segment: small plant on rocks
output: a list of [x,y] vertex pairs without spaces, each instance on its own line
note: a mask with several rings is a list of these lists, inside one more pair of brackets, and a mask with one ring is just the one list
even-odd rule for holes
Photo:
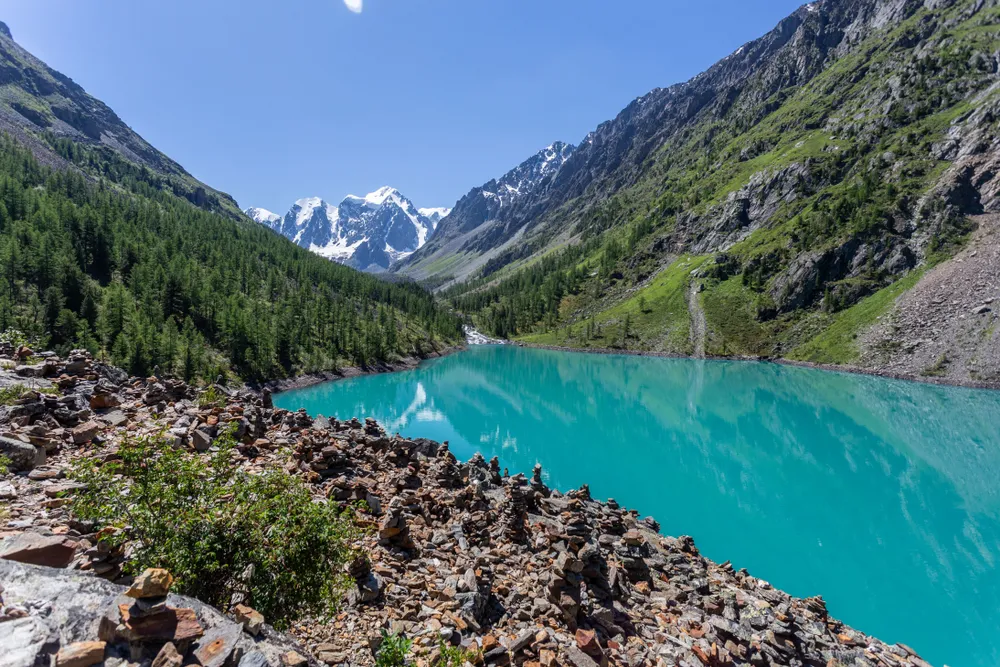
[[476,655],[473,651],[466,650],[459,646],[453,646],[441,640],[439,648],[439,656],[435,664],[438,667],[461,667],[467,662],[474,663]]
[[393,634],[383,631],[381,643],[376,654],[376,667],[405,667],[413,641],[400,634]]
[[0,454],[0,477],[6,476],[9,472],[9,467],[12,461],[7,457]]
[[27,387],[21,384],[0,388],[0,405],[10,405],[25,395],[28,391],[34,391],[43,394],[53,395],[58,394],[58,389],[54,387]]
[[358,532],[348,512],[331,503],[314,501],[305,483],[280,469],[254,475],[241,469],[232,462],[234,442],[229,434],[218,439],[219,451],[208,458],[176,449],[160,437],[140,437],[122,443],[118,460],[103,464],[90,460],[79,462],[72,476],[87,486],[75,496],[72,509],[78,517],[98,523],[109,546],[127,545],[126,572],[137,574],[152,566],[169,570],[176,578],[175,589],[225,610],[241,602],[259,610],[274,626],[281,627],[304,615],[332,613],[348,583],[342,567],[352,556],[351,544]]
[[1,388],[0,389],[0,406],[5,405],[9,405],[20,398],[25,393],[26,389],[23,385],[13,385]]
[[204,408],[225,407],[227,401],[226,396],[213,385],[209,387],[199,395],[198,400],[199,407]]

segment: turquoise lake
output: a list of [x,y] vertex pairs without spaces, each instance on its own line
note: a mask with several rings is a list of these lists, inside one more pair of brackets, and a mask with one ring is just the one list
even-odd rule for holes
[[707,558],[731,562],[797,596],[823,595],[833,616],[885,641],[907,643],[934,665],[996,667],[1000,656],[1000,392],[945,387],[758,363],[606,356],[485,345],[423,364],[416,370],[333,382],[276,395],[276,406],[339,418],[374,417],[390,431],[447,442],[462,461],[479,451],[488,458],[496,454],[513,475],[541,462],[549,485],[564,491],[588,483],[595,498],[609,498],[659,520],[666,535],[689,534]]

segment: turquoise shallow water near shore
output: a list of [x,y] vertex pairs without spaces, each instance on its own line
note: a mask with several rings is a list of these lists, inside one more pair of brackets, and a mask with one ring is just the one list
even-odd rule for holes
[[796,596],[822,594],[834,616],[885,641],[907,643],[935,665],[994,667],[1000,659],[1000,392],[936,386],[759,363],[605,356],[505,347],[485,346],[423,364],[417,370],[333,382],[276,395],[276,406],[339,418],[375,417],[391,432],[446,441],[461,460],[480,450],[487,458],[496,454],[512,474],[542,463],[549,486],[565,490],[587,482],[596,498],[612,498],[660,521],[664,534],[690,534],[705,555],[719,562],[728,560]]

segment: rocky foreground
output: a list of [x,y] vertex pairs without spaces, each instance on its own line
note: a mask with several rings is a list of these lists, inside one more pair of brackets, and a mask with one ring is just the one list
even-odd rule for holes
[[[0,613],[0,646],[14,626],[42,616],[60,626],[55,638],[39,645],[37,661],[22,664],[85,667],[96,662],[58,660],[93,627],[124,588],[113,587],[135,584],[121,569],[123,555],[98,542],[95,526],[75,521],[65,504],[75,485],[64,477],[73,458],[84,456],[111,460],[124,435],[165,432],[175,446],[209,452],[221,428],[233,424],[242,443],[240,464],[253,471],[279,465],[308,479],[318,500],[358,504],[358,522],[370,528],[360,545],[371,559],[355,561],[350,573],[356,582],[342,611],[333,619],[304,621],[290,630],[295,639],[287,640],[268,630],[276,648],[256,650],[247,638],[252,629],[243,619],[243,636],[218,643],[203,641],[210,616],[216,628],[224,626],[213,609],[194,610],[203,634],[175,659],[152,666],[200,664],[280,667],[316,659],[329,665],[371,665],[382,629],[413,638],[412,660],[418,665],[434,664],[443,642],[467,648],[466,659],[486,665],[538,667],[786,665],[920,667],[927,664],[905,645],[887,645],[829,617],[822,598],[794,599],[744,571],[702,558],[690,537],[663,537],[655,520],[614,503],[593,500],[586,486],[564,494],[546,487],[539,466],[530,477],[508,475],[496,458],[458,462],[445,443],[388,435],[372,420],[342,422],[272,408],[269,394],[221,388],[226,406],[199,408],[198,391],[178,380],[130,378],[77,352],[68,359],[27,357],[28,352],[0,348],[1,385],[20,379],[54,387],[55,394],[32,392],[0,411],[0,452],[12,460],[12,473],[0,482],[4,510],[0,558],[63,569],[39,570],[0,561],[0,578],[8,586]],[[162,649],[130,641],[126,607],[118,609],[117,626],[101,655],[89,654],[109,665],[150,665]],[[82,587],[81,580],[94,580],[104,602],[80,606],[74,621],[60,614]],[[34,588],[23,581],[34,570],[69,583]]]

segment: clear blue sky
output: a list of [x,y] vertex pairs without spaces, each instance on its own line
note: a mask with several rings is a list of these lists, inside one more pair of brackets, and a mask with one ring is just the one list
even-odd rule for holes
[[19,43],[111,106],[134,130],[205,182],[236,197],[242,207],[258,205],[283,214],[298,197],[320,196],[336,203],[347,193],[363,194],[387,184],[398,188],[419,206],[450,206],[472,187],[500,175],[555,139],[576,143],[640,94],[692,77],[749,40],[765,33],[803,2],[793,0],[365,0],[362,13],[351,12],[342,0],[0,0],[0,14]]

